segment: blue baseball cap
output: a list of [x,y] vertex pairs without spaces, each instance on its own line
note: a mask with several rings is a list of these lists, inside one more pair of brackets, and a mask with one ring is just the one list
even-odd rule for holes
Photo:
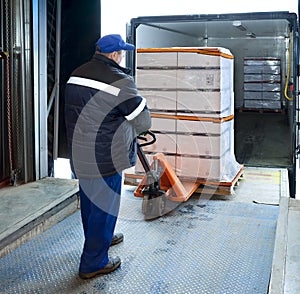
[[111,34],[101,37],[96,43],[96,45],[100,48],[100,52],[107,53],[123,50],[134,50],[135,48],[135,46],[131,44],[125,42],[119,34]]

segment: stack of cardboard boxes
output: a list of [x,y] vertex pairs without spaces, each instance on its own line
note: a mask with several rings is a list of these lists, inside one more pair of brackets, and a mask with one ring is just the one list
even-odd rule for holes
[[257,109],[277,110],[278,111],[282,109],[281,94],[281,59],[273,57],[263,58],[253,58],[244,58],[244,108]]
[[[234,104],[233,81],[233,55],[225,48],[204,48],[161,48],[139,49],[137,55],[136,82],[140,94],[147,99],[147,103],[151,111],[152,119],[152,131],[156,134],[157,140],[155,144],[148,146],[143,149],[150,163],[154,154],[160,152],[164,153],[178,176],[182,178],[205,179],[216,181],[230,181],[235,177],[242,167],[235,159],[234,150]],[[136,167],[136,174],[144,172],[139,162]]]

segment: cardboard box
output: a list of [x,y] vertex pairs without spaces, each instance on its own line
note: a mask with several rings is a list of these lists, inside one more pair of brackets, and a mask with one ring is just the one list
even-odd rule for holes
[[188,155],[211,156],[221,156],[227,152],[230,148],[229,144],[230,140],[229,132],[225,133],[220,136],[209,136],[185,135],[177,134],[177,154],[182,155]]
[[175,112],[177,107],[177,101],[176,103],[177,97],[177,92],[175,91],[165,91],[151,90],[145,91],[141,90],[140,89],[139,94],[145,98],[146,98],[147,102],[148,108],[153,111],[158,110],[162,111],[167,110],[171,110]]
[[264,109],[270,109],[277,110],[281,109],[281,101],[279,100],[273,100],[275,101],[269,100],[244,100],[244,106],[247,108]]
[[214,69],[189,69],[185,70],[180,68],[177,72],[177,89],[202,90],[214,89],[215,90],[221,91],[221,87],[220,70],[218,69],[212,70]]
[[[154,144],[143,147],[143,150],[146,152],[160,153],[158,152],[166,153],[171,153],[175,154],[177,150],[177,145],[176,134],[155,134],[156,138],[156,142]],[[150,137],[149,140],[151,139]]]
[[173,67],[177,66],[177,52],[164,52],[164,54],[157,52],[148,52],[146,53],[138,53],[136,57],[136,63],[138,68],[147,68],[152,67],[150,68],[157,67]]
[[234,94],[231,89],[227,89],[222,91],[198,91],[200,90],[192,91],[177,91],[177,113],[186,113],[190,112],[191,114],[204,117],[216,117],[216,118],[229,116],[234,114]]
[[151,130],[153,131],[157,131],[167,133],[171,133],[169,132],[175,133],[176,131],[176,125],[177,121],[173,119],[156,118],[152,118],[152,125]]
[[216,135],[220,135],[226,132],[227,130],[233,134],[233,120],[226,121],[221,123],[221,122],[202,121],[182,120],[177,120],[177,129],[176,129],[178,133],[193,133],[210,135],[212,134]]
[[236,160],[234,154],[230,151],[229,151],[220,158],[208,158],[186,157],[176,156],[176,172],[177,176],[185,178],[195,179],[199,178],[202,179],[206,179],[211,181],[222,182],[230,182],[237,175],[241,168],[241,166]]
[[263,92],[262,97],[262,99],[269,100],[281,100],[281,92]]
[[[135,173],[140,174],[145,174],[145,171],[138,157],[137,162],[135,168]],[[167,160],[171,165],[174,171],[175,169],[176,171],[176,158],[173,154],[173,156],[166,155],[166,158]],[[153,158],[154,154],[145,154],[146,157],[150,165],[150,167],[153,162]]]
[[141,90],[147,90],[151,89],[160,90],[176,90],[177,86],[177,71],[175,70],[167,70],[153,69],[149,70],[141,69],[137,69],[136,72],[136,84],[138,89]]
[[186,52],[178,52],[178,64],[176,64],[180,67],[196,67],[194,66],[203,67],[219,67],[220,69],[221,64],[220,59],[221,61],[221,56],[209,55],[196,53]]

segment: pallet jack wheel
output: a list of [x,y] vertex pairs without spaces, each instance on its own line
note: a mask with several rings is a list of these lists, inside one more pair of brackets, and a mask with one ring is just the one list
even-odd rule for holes
[[164,195],[158,196],[160,197],[149,198],[148,194],[147,196],[146,194],[143,199],[142,207],[142,211],[145,217],[145,219],[153,219],[161,216],[165,214],[166,200],[165,196]]

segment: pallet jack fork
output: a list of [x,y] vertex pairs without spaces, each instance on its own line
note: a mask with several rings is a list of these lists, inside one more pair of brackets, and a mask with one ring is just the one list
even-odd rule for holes
[[[153,156],[153,163],[150,165],[143,151],[142,147],[156,143],[156,138],[154,132],[148,131],[142,135],[144,136],[138,136],[139,139],[148,142],[143,143],[138,143],[137,150],[137,154],[146,173],[133,194],[138,197],[143,197],[142,212],[146,220],[157,218],[168,213],[178,206],[179,204],[188,200],[191,195],[195,192],[199,185],[199,182],[191,180],[192,181],[181,181],[177,176],[175,172],[163,153],[158,153]],[[149,142],[147,140],[146,135],[150,135],[153,139]]]

